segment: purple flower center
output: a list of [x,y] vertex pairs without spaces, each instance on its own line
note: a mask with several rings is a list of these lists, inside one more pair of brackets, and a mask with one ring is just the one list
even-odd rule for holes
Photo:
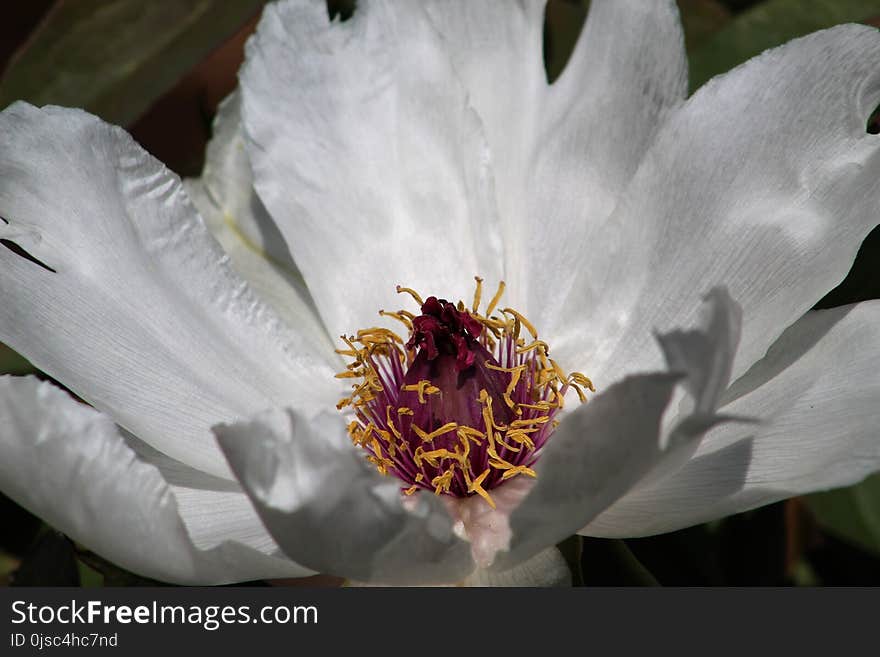
[[[432,296],[424,300],[407,288],[420,305],[419,316],[403,311],[382,314],[402,321],[410,331],[406,343],[390,329],[369,328],[344,339],[349,348],[340,352],[355,359],[339,377],[360,379],[352,396],[340,401],[339,408],[351,407],[355,416],[348,428],[353,441],[367,450],[368,458],[381,473],[395,475],[405,483],[405,493],[411,494],[422,488],[458,498],[478,494],[494,507],[489,491],[516,475],[536,476],[532,467],[557,423],[554,417],[563,406],[565,393],[573,387],[583,399],[583,387],[593,389],[588,379],[579,373],[566,375],[548,355],[546,344],[539,340],[533,326],[519,313],[508,308],[495,315],[491,314],[503,289],[503,284],[484,315],[479,315],[480,279],[472,310]],[[523,325],[531,334],[531,342],[520,335]]]

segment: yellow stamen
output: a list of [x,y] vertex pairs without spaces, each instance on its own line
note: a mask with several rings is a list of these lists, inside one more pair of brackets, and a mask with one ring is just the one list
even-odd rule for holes
[[403,386],[403,390],[408,391],[417,391],[420,404],[426,404],[425,397],[426,394],[435,394],[440,392],[440,389],[432,385],[430,381],[426,380],[421,380],[416,384],[411,384]]
[[538,410],[547,411],[554,407],[554,405],[542,400],[534,404],[521,403],[518,405],[522,408],[526,408]]
[[549,350],[548,344],[541,340],[536,340],[531,343],[525,346],[516,349],[517,354],[522,354],[532,350],[540,348],[539,353],[543,353],[546,354]]
[[515,310],[511,308],[503,308],[502,313],[511,315],[524,326],[525,326],[532,336],[533,339],[537,339],[538,334],[535,328],[522,314]]
[[433,441],[436,437],[457,429],[458,425],[454,422],[450,422],[429,433],[426,432],[422,429],[414,424],[411,427],[416,434],[425,442]]
[[488,362],[486,362],[485,365],[488,369],[509,373],[526,371],[527,365],[524,364],[509,368],[507,367],[498,366]]
[[468,439],[472,441],[477,445],[482,445],[482,439],[486,439],[486,435],[480,431],[471,427],[460,425],[457,430],[457,434],[463,441]]
[[483,279],[478,276],[475,276],[476,286],[472,308],[472,313],[474,314],[478,313],[479,305],[481,300],[482,292],[482,287]]
[[574,372],[569,375],[569,377],[573,382],[590,390],[591,392],[595,392],[595,388],[591,380],[580,372]]
[[581,403],[585,403],[587,400],[586,394],[584,392],[577,384],[572,383],[571,386],[577,394]]
[[487,452],[492,456],[496,451],[494,437],[494,421],[491,406],[491,399],[485,389],[481,389],[479,400],[484,406],[482,413],[488,444]]
[[436,466],[437,459],[452,459],[456,461],[460,461],[461,455],[460,453],[454,452],[444,448],[428,451],[423,451],[421,454],[421,458]]
[[362,378],[364,373],[359,371],[353,370],[348,371],[337,373],[334,378],[344,379],[347,378]]
[[511,478],[519,474],[523,474],[534,478],[537,476],[534,470],[523,465],[519,465],[508,469],[502,474],[502,479],[503,481]]
[[403,311],[395,312],[389,312],[384,310],[380,310],[379,313],[380,316],[386,316],[396,320],[400,322],[406,326],[408,330],[412,330],[413,325],[411,319],[404,315]]
[[425,304],[422,298],[415,290],[410,288],[397,285],[396,288],[397,293],[406,293],[410,295],[420,307]]
[[558,380],[563,382],[567,380],[568,378],[565,373],[555,360],[550,357],[549,361],[555,373],[558,378]]
[[497,508],[493,500],[487,491],[482,487],[482,483],[488,475],[490,471],[488,468],[480,474],[477,478],[472,481],[468,488],[468,493],[476,493],[480,495],[493,509]]
[[528,435],[528,433],[538,432],[539,428],[532,428],[530,429],[514,429],[507,432],[505,438],[513,440],[518,443],[526,446],[528,449],[533,450],[535,447],[534,443]]
[[454,475],[455,464],[453,464],[443,473],[433,478],[430,485],[435,486],[435,494],[439,495],[443,492],[448,492]]
[[386,342],[391,341],[399,343],[403,342],[401,337],[389,329],[381,327],[371,327],[366,329],[362,329],[357,332],[357,340],[364,343],[365,340],[380,342]]
[[497,290],[495,294],[491,300],[489,305],[485,313],[486,317],[490,317],[495,308],[504,292],[506,285],[504,281],[500,281]]
[[506,433],[503,437],[499,433],[495,438],[497,444],[499,444],[506,449],[515,453],[521,452],[521,448],[511,445],[505,441],[505,438],[508,437]]
[[528,427],[535,424],[544,424],[550,420],[549,416],[538,416],[533,418],[514,420],[510,424],[511,428]]
[[403,437],[401,433],[396,427],[391,417],[391,412],[392,406],[388,405],[386,408],[386,423],[388,427],[397,439],[403,440]]

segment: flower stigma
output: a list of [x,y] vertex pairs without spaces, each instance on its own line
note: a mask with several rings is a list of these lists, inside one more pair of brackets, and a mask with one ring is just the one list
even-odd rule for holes
[[492,508],[496,507],[489,491],[517,475],[536,477],[532,467],[559,422],[554,416],[563,408],[566,392],[574,390],[582,403],[587,400],[585,390],[596,391],[591,381],[579,372],[567,374],[549,355],[549,346],[539,338],[535,327],[519,312],[511,308],[497,308],[506,286],[503,281],[481,315],[482,279],[475,277],[476,288],[471,309],[433,296],[424,299],[413,289],[397,286],[397,292],[409,294],[420,307],[420,316],[404,310],[378,313],[397,320],[408,329],[407,341],[388,328],[374,327],[359,330],[355,336],[341,336],[347,347],[336,352],[354,360],[336,377],[356,379],[352,395],[341,400],[336,408],[350,409],[354,416],[347,428],[352,441],[366,451],[368,460],[384,475],[394,475],[406,483],[405,493],[411,495],[421,488],[459,498],[480,495]]

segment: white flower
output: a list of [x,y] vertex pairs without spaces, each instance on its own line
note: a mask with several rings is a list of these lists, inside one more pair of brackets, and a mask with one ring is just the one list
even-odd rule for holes
[[[0,338],[95,407],[79,404],[59,389],[31,378],[0,377],[0,490],[108,559],[142,575],[177,582],[222,582],[325,572],[366,581],[430,583],[522,575],[544,583],[559,575],[559,558],[545,549],[567,535],[636,536],[669,531],[808,491],[853,483],[880,467],[880,302],[809,313],[814,303],[843,278],[880,208],[880,138],[865,133],[866,119],[880,98],[880,37],[875,29],[851,25],[820,32],[764,54],[714,81],[686,100],[686,64],[674,2],[594,0],[587,25],[561,79],[548,86],[542,66],[542,2],[362,2],[351,21],[329,23],[323,1],[298,0],[269,6],[248,49],[239,92],[221,110],[203,179],[185,185],[121,131],[77,110],[15,104],[0,114],[0,240],[0,287]],[[558,362],[588,373],[598,391],[583,407],[568,403],[534,470],[537,477],[515,476],[490,490],[496,511],[477,492],[457,501],[425,491],[402,497],[402,481],[377,473],[345,433],[348,418],[334,408],[345,387],[335,337],[377,324],[377,310],[398,307],[396,283],[450,299],[470,299],[474,276],[508,283],[504,302],[529,316]],[[668,331],[696,324],[702,296],[707,312],[697,330]]]

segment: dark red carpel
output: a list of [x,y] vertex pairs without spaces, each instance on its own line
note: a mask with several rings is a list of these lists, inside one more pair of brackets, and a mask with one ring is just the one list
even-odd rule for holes
[[[419,402],[417,392],[405,390],[401,392],[400,404],[414,410],[414,416],[404,420],[404,427],[413,422],[429,431],[451,422],[466,426],[481,426],[483,406],[479,401],[481,390],[486,390],[490,396],[500,401],[506,386],[506,378],[500,371],[489,368],[487,364],[498,366],[497,359],[478,341],[485,327],[467,312],[458,310],[451,302],[431,296],[422,305],[422,314],[413,320],[413,333],[406,347],[419,350],[404,377],[404,386],[415,386],[421,381],[429,381],[440,390],[440,394],[429,396],[424,403]],[[500,402],[495,410],[499,420],[509,421],[509,409]],[[447,446],[458,442],[455,433],[437,443]]]
[[485,351],[477,341],[483,330],[483,325],[468,313],[457,309],[455,305],[443,299],[431,296],[421,306],[422,315],[413,319],[412,335],[406,346],[411,350],[419,349],[424,351],[427,360],[432,361],[442,354],[456,356],[456,370],[461,371],[472,366],[478,352]]

